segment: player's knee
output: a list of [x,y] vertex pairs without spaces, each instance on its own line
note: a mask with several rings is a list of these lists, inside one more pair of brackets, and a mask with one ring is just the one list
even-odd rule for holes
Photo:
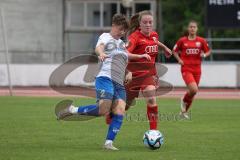
[[125,107],[116,107],[113,112],[115,113],[113,114],[124,115],[125,113]]
[[150,105],[156,105],[156,98],[154,97],[149,97],[147,100],[147,104]]
[[190,94],[194,96],[195,95],[197,94],[198,90],[198,88],[196,87],[190,89]]
[[123,115],[125,114],[125,109],[119,108],[120,109],[116,109],[114,112],[114,114]]
[[134,106],[136,104],[136,100],[134,99],[130,100],[127,100],[125,110],[126,111],[132,107],[130,106]]
[[99,114],[100,116],[104,116],[108,114],[110,111],[111,110],[103,109],[99,109]]

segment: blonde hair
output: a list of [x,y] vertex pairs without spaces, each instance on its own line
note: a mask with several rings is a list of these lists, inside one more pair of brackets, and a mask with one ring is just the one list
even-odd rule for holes
[[129,35],[138,29],[140,25],[140,22],[142,18],[144,15],[148,15],[153,16],[152,12],[148,10],[143,10],[145,11],[140,11],[142,12],[137,13],[131,17],[130,21],[130,25],[129,29],[128,34]]

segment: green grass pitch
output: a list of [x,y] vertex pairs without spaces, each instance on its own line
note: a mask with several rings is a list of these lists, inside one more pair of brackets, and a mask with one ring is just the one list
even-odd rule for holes
[[[194,101],[190,121],[180,121],[177,117],[179,110],[179,99],[159,99],[158,102],[162,120],[159,124],[159,130],[164,134],[165,142],[163,146],[158,150],[153,151],[145,148],[142,142],[143,133],[148,129],[148,123],[144,115],[146,109],[144,101],[140,100],[134,108],[130,109],[115,142],[116,147],[119,147],[120,151],[107,151],[102,149],[107,129],[104,118],[99,118],[88,121],[75,121],[73,122],[57,121],[54,114],[54,105],[64,98],[13,97],[0,97],[0,160],[91,160],[95,159],[104,160],[148,160],[146,159],[156,160],[240,160],[240,100],[205,100],[201,99]],[[75,104],[85,104],[94,103],[95,99],[79,98],[72,98]]]

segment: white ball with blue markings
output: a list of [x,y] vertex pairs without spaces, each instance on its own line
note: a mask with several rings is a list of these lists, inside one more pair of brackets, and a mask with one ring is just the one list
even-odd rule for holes
[[143,138],[143,142],[145,146],[153,150],[158,149],[163,145],[164,141],[164,140],[163,136],[161,132],[157,130],[149,130],[145,132]]

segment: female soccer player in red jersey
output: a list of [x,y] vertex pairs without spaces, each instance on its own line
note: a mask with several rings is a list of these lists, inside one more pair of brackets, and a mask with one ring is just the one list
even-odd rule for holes
[[[178,62],[181,66],[181,71],[183,79],[188,89],[186,93],[182,99],[181,100],[181,110],[180,114],[182,118],[184,118],[189,119],[188,112],[194,98],[194,97],[198,91],[198,86],[200,81],[201,75],[201,63],[202,57],[204,58],[209,56],[210,54],[210,50],[206,41],[204,38],[197,36],[198,25],[196,21],[190,21],[188,25],[188,35],[180,38],[175,45],[173,49],[173,53]],[[180,58],[179,56],[180,53]]]
[[157,130],[158,112],[158,107],[155,94],[157,86],[158,85],[156,80],[158,80],[157,73],[155,66],[155,62],[158,52],[158,47],[164,50],[165,54],[171,55],[171,50],[162,43],[158,41],[158,34],[153,29],[153,14],[149,11],[143,11],[131,17],[130,26],[130,32],[128,38],[128,43],[127,48],[130,53],[135,54],[141,55],[146,53],[151,56],[151,62],[144,59],[132,60],[129,61],[127,69],[132,72],[132,81],[126,85],[127,99],[127,104],[126,109],[128,109],[132,103],[134,99],[138,97],[140,90],[146,100],[147,106],[147,114],[149,122],[150,128],[152,130]]

